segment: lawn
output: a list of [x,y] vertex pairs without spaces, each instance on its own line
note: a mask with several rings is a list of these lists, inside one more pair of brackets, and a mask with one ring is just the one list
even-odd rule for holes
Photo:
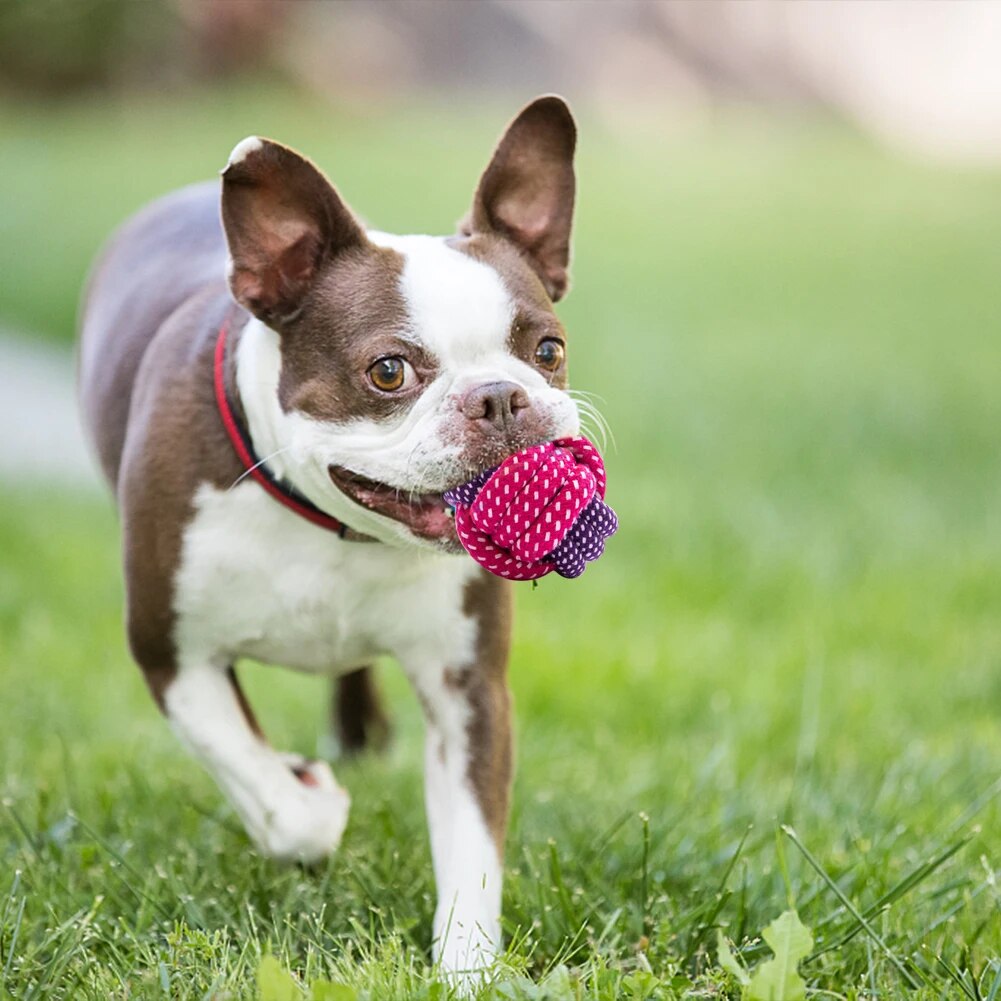
[[[801,971],[815,997],[1001,998],[1001,303],[1001,175],[907,163],[832,125],[732,116],[683,135],[653,121],[643,132],[611,133],[583,115],[574,290],[564,306],[576,387],[598,393],[616,442],[608,445],[609,496],[623,524],[605,559],[578,581],[520,588],[512,677],[518,712],[518,773],[506,862],[505,923],[510,948],[492,998],[739,997],[738,983],[717,964],[717,928],[751,967],[768,956],[761,929],[794,906],[816,941]],[[428,963],[433,891],[422,807],[419,709],[392,664],[381,666],[397,725],[391,753],[336,766],[355,803],[341,852],[314,870],[259,859],[208,778],[184,755],[154,709],[123,644],[116,521],[106,500],[7,483],[0,503],[0,993],[13,999],[254,998],[260,957],[271,951],[304,985],[323,977],[345,986],[336,998],[445,998]],[[267,133],[313,154],[364,216],[390,230],[443,232],[459,215],[508,109],[386,108],[364,117],[271,89],[239,89],[132,103],[0,108],[0,323],[68,340],[86,261],[110,227],[150,195],[218,170],[238,138]],[[312,753],[324,723],[322,682],[247,664],[249,693],[276,743]]]

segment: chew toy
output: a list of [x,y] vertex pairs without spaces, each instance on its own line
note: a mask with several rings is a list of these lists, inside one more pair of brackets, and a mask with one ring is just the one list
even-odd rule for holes
[[458,538],[475,561],[497,576],[515,580],[534,580],[555,570],[561,577],[574,578],[603,553],[605,542],[618,528],[616,514],[604,502],[606,478],[602,459],[593,444],[582,436],[530,447],[515,454],[461,486],[445,492],[444,499],[454,510]]

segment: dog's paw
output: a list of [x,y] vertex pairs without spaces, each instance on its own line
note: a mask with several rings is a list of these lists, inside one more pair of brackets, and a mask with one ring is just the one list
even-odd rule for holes
[[272,858],[309,863],[319,861],[333,852],[339,844],[347,821],[350,805],[350,796],[336,781],[328,765],[324,762],[306,759],[296,755],[282,755],[297,780],[250,834],[260,852]]
[[338,784],[329,765],[325,760],[306,757],[293,752],[280,752],[279,756],[298,780],[305,786],[332,791],[341,788]]

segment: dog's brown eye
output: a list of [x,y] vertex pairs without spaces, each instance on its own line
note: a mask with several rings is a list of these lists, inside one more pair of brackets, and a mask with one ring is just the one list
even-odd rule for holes
[[553,338],[546,338],[540,342],[536,349],[535,356],[536,363],[542,368],[548,371],[556,371],[562,365],[565,355],[565,349],[562,342]]
[[379,389],[386,392],[396,391],[403,386],[406,376],[407,363],[401,357],[387,357],[378,360],[369,369],[369,376],[373,384]]

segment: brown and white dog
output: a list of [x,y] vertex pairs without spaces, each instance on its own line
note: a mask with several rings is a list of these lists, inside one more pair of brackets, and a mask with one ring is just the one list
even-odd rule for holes
[[[563,100],[549,95],[527,105],[505,132],[454,237],[398,236],[365,230],[321,172],[297,152],[266,139],[246,138],[232,152],[219,183],[191,186],[157,201],[130,220],[111,240],[94,270],[84,307],[79,379],[86,422],[122,513],[129,645],[154,697],[179,736],[210,771],[261,851],[276,858],[315,860],[336,849],[345,827],[350,799],[324,762],[277,751],[267,743],[237,682],[233,664],[242,657],[339,677],[341,740],[357,747],[382,719],[366,666],[383,654],[396,658],[417,691],[426,719],[426,801],[438,897],[434,926],[435,954],[447,971],[482,970],[500,947],[501,864],[512,768],[507,662],[511,616],[510,586],[479,568],[459,547],[442,493],[522,447],[579,433],[578,409],[566,390],[565,332],[551,305],[565,293],[574,189],[575,124]],[[252,456],[269,472],[270,492],[249,476],[220,412],[228,412]],[[300,514],[274,499],[275,491],[296,501]]]

